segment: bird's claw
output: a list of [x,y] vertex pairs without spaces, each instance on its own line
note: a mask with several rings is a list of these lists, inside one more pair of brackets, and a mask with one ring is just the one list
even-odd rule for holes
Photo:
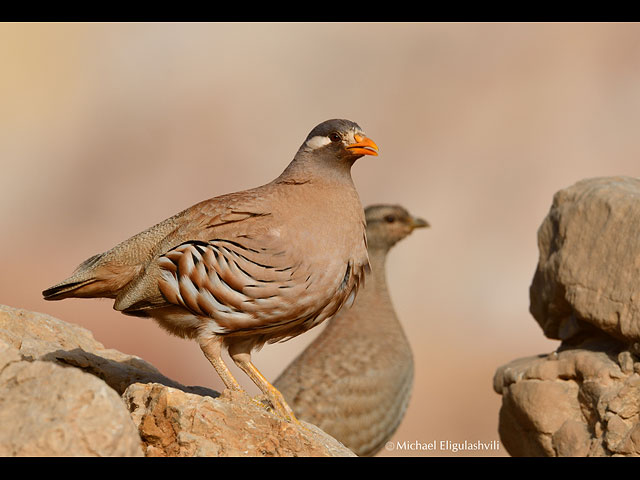
[[303,428],[305,428],[297,418],[291,408],[284,402],[280,402],[275,399],[270,399],[262,394],[250,399],[262,408],[273,413],[284,420],[297,426]]

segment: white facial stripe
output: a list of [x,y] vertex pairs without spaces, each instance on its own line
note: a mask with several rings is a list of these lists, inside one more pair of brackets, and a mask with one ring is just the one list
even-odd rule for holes
[[307,141],[306,144],[310,149],[314,150],[318,148],[322,147],[330,143],[330,139],[328,137],[324,136],[314,136]]

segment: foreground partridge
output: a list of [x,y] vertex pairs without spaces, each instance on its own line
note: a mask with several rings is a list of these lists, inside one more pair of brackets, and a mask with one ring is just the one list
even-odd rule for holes
[[372,273],[367,279],[351,309],[344,309],[330,321],[321,333],[287,368],[274,384],[282,393],[300,419],[316,425],[359,455],[366,456],[375,454],[391,436],[400,424],[406,410],[413,383],[413,360],[410,346],[395,313],[387,287],[385,271],[385,261],[390,248],[417,228],[429,226],[426,221],[413,217],[403,207],[390,205],[377,205],[366,208],[368,246]]
[[227,348],[231,358],[261,390],[280,416],[298,422],[281,394],[268,382],[251,361],[251,351],[264,345],[296,336],[332,317],[346,304],[353,301],[368,265],[364,213],[351,176],[351,167],[362,155],[377,155],[378,148],[356,123],[346,120],[328,120],[313,129],[283,173],[270,183],[250,190],[219,196],[199,203],[136,235],[104,253],[93,256],[81,264],[69,278],[43,292],[45,300],[58,300],[71,297],[114,298],[114,309],[128,315],[152,318],[172,334],[196,340],[228,389],[242,390],[221,358],[222,348]]

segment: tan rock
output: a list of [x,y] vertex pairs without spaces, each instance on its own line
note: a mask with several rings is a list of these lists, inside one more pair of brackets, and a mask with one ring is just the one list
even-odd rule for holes
[[20,355],[26,359],[51,361],[63,366],[73,366],[99,377],[120,394],[131,384],[137,382],[156,382],[190,391],[212,395],[219,395],[215,391],[199,387],[186,387],[164,376],[152,365],[137,356],[129,355],[113,349],[107,349],[95,339],[90,331],[77,325],[71,324],[46,314],[0,305],[0,338],[18,350]]
[[541,456],[640,456],[640,246],[640,180],[626,177],[586,179],[556,193],[550,210],[538,231],[539,261],[530,289],[530,311],[547,337],[562,340],[560,348],[553,354],[517,359],[499,368],[494,377],[494,390],[503,396],[498,429],[504,446],[512,455]]
[[355,456],[351,451],[316,427],[308,424],[302,429],[282,420],[256,401],[241,393],[227,392],[223,395],[207,388],[184,386],[164,376],[151,365],[140,358],[105,348],[87,330],[47,315],[0,305],[0,440],[0,456]]
[[640,365],[636,359],[632,370],[622,368],[617,360],[621,358],[627,364],[630,353],[618,342],[604,337],[600,339],[592,339],[580,346],[544,355],[519,359],[499,368],[494,377],[494,390],[503,396],[499,420],[499,433],[504,446],[512,456],[585,456],[640,455],[640,375],[634,370]]
[[51,362],[23,360],[18,350],[0,340],[0,432],[0,456],[142,456],[143,452],[137,431],[119,395],[101,380],[78,369],[62,367]]
[[559,429],[554,432],[551,437],[553,450],[557,453],[557,456],[561,456],[580,457],[588,455],[591,447],[591,435],[586,424],[579,420],[573,420],[569,419],[564,422]]
[[530,290],[530,311],[549,338],[566,340],[580,333],[589,332],[590,326],[624,341],[640,342],[640,179],[625,177],[587,178],[555,194],[550,211],[538,231],[539,261]]
[[158,384],[133,384],[125,392],[123,397],[129,408],[145,444],[147,456],[355,456],[351,451],[316,427],[302,421],[305,428],[300,428],[267,411],[265,407],[241,393],[227,390],[219,398],[214,398],[187,393],[177,389]]

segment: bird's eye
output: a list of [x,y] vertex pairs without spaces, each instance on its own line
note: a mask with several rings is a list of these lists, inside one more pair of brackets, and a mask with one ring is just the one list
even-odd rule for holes
[[389,223],[391,223],[395,222],[396,219],[394,215],[388,215],[384,217],[384,220]]
[[328,137],[333,143],[341,141],[341,137],[338,133],[334,132],[328,135]]

